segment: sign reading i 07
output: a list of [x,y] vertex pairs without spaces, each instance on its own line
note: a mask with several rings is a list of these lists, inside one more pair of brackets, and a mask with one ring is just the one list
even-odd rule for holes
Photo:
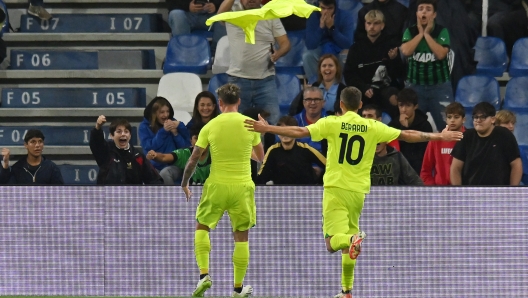
[[69,107],[86,108],[109,107],[145,107],[146,103],[146,92],[145,88],[3,88],[1,95],[1,108],[65,108]]
[[52,19],[48,20],[41,20],[30,15],[21,15],[20,32],[29,33],[123,33],[138,33],[159,32],[159,26],[161,15],[157,14],[54,14]]

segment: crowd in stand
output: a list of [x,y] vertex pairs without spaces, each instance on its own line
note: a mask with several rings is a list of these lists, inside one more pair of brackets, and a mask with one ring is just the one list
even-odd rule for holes
[[[375,0],[361,8],[355,35],[354,26],[334,0],[321,0],[316,3],[322,11],[313,13],[306,22],[306,45],[308,50],[303,57],[306,78],[303,90],[292,102],[288,116],[281,117],[278,103],[274,63],[288,52],[290,45],[285,27],[280,20],[259,21],[255,30],[255,44],[246,43],[244,31],[235,25],[219,23],[211,28],[214,32],[213,48],[220,37],[227,34],[230,45],[231,64],[228,71],[229,81],[241,88],[239,112],[256,119],[258,114],[266,116],[269,122],[281,126],[306,126],[326,117],[340,117],[339,98],[345,86],[354,86],[362,92],[363,108],[358,112],[364,117],[382,121],[382,115],[387,113],[392,119],[388,125],[401,130],[433,131],[426,112],[430,113],[436,128],[465,132],[461,142],[406,143],[402,141],[378,144],[371,174],[372,185],[516,185],[528,183],[528,173],[522,173],[526,154],[521,154],[513,133],[516,120],[514,113],[504,110],[498,111],[484,100],[473,108],[472,115],[466,115],[462,105],[453,101],[449,56],[451,38],[448,30],[436,21],[437,0],[418,0],[414,24],[405,28],[410,14],[406,7],[394,0]],[[139,132],[142,150],[137,150],[130,143],[131,126],[125,119],[114,120],[110,126],[111,141],[105,141],[101,128],[107,120],[102,114],[91,133],[90,148],[99,167],[98,184],[158,184],[175,185],[180,179],[201,129],[220,114],[215,94],[205,91],[196,95],[192,118],[188,124],[174,118],[174,107],[164,97],[156,97],[146,106]],[[267,135],[263,137],[267,152],[263,164],[253,164],[254,180],[257,184],[291,184],[314,185],[321,184],[325,169],[327,146],[326,142]],[[25,144],[29,154],[10,167],[9,149],[2,149],[3,166],[0,170],[0,184],[64,184],[55,164],[43,157],[44,136],[38,131],[26,134]],[[218,12],[260,8],[261,0],[167,1],[170,9],[169,20],[173,35],[188,33],[195,28],[202,29],[205,19]],[[522,7],[526,20],[526,1],[489,1],[511,5],[511,9],[496,12],[488,25],[501,32],[498,28],[507,28],[508,16],[517,12],[516,7]],[[209,150],[205,150],[192,177],[193,184],[203,184],[208,175],[211,162]],[[467,130],[464,126],[465,117],[472,117],[474,128]],[[337,58],[348,50],[344,63]]]

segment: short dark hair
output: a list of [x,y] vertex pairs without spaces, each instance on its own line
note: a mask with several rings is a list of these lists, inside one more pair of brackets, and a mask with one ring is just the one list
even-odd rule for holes
[[128,120],[121,118],[115,119],[117,120],[112,121],[109,127],[109,129],[110,135],[114,135],[115,132],[118,126],[123,126],[131,132],[132,130],[132,128]]
[[319,4],[323,4],[329,6],[331,5],[336,6],[336,0],[319,0]]
[[237,85],[228,83],[218,88],[217,92],[219,97],[225,104],[232,105],[237,103],[240,97],[240,89]]
[[459,115],[463,117],[465,117],[465,110],[463,106],[458,102],[452,102],[447,106],[445,111],[446,115],[450,114]]
[[488,102],[480,102],[474,106],[472,114],[474,116],[479,114],[483,114],[485,116],[489,116],[494,117],[496,113],[496,110],[494,106]]
[[36,129],[29,129],[24,137],[24,142],[27,144],[29,140],[30,140],[33,138],[41,138],[43,141],[45,138],[43,134],[40,130]]
[[343,89],[340,96],[340,99],[344,104],[347,110],[352,111],[358,110],[361,102],[362,96],[362,94],[360,90],[355,87],[350,86]]
[[417,7],[422,4],[431,4],[433,7],[435,13],[437,10],[437,0],[417,0],[417,4],[416,8]]
[[382,110],[377,105],[373,104],[370,104],[363,107],[362,108],[363,112],[365,110],[374,110],[375,112],[376,118],[381,118],[382,116]]
[[411,104],[415,107],[418,103],[418,96],[416,92],[412,89],[408,88],[405,88],[398,92],[397,97],[397,102],[400,103],[400,102],[404,104]]
[[298,123],[296,119],[292,116],[286,115],[288,116],[283,116],[278,120],[277,125],[278,126],[284,125],[285,126],[298,126]]

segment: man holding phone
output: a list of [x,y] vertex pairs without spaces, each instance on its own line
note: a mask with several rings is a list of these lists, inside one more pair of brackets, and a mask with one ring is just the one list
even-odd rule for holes
[[211,28],[205,25],[207,19],[215,15],[223,0],[166,0],[168,5],[169,13],[168,21],[173,35],[190,34],[192,30],[209,30],[213,31],[213,37],[211,49],[212,56],[215,52],[217,43],[221,37],[226,35],[226,27],[220,22],[215,22]]

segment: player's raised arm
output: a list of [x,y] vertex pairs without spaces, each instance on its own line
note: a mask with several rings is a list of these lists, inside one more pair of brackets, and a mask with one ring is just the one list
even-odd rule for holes
[[451,131],[446,128],[440,133],[434,133],[424,132],[413,130],[402,130],[397,140],[401,140],[412,143],[416,142],[437,141],[460,141],[463,137],[463,133],[459,131]]
[[275,126],[269,125],[265,119],[259,115],[259,120],[257,121],[250,119],[245,119],[245,126],[249,131],[253,131],[261,133],[270,133],[296,138],[310,137],[310,132],[306,127],[286,126]]

